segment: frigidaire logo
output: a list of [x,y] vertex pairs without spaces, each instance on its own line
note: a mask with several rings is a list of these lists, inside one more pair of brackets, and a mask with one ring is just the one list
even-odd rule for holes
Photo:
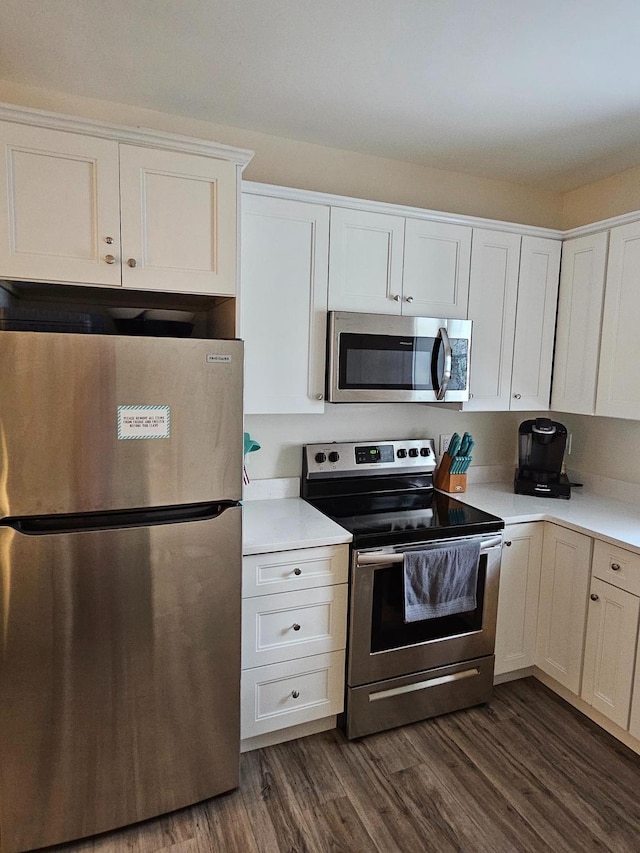
[[231,363],[232,359],[231,355],[213,354],[207,354],[206,359],[207,363]]

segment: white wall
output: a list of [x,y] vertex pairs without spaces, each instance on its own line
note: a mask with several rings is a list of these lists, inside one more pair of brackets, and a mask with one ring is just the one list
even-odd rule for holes
[[526,413],[465,413],[434,405],[411,404],[393,405],[327,404],[325,415],[255,415],[245,417],[245,427],[261,445],[261,449],[247,456],[247,469],[251,479],[275,477],[296,477],[301,475],[301,446],[306,443],[337,441],[394,439],[423,437],[435,439],[437,452],[439,434],[462,433],[466,430],[473,434],[477,444],[473,452],[475,466],[498,466],[510,472],[517,459],[517,433],[520,422],[532,416]]

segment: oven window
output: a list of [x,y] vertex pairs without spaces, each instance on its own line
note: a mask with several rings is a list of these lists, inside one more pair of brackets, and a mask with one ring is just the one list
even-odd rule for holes
[[477,607],[472,611],[411,623],[404,623],[404,594],[402,566],[394,565],[374,570],[373,581],[371,652],[379,652],[451,637],[457,635],[482,630],[484,593],[487,563],[487,555],[481,555],[478,572]]

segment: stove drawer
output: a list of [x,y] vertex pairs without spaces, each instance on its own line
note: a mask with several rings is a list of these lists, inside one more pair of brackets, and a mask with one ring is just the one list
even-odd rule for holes
[[261,595],[285,592],[290,590],[311,588],[346,583],[348,579],[349,545],[336,545],[243,556],[243,598]]
[[338,714],[342,712],[344,704],[344,650],[318,655],[298,660],[245,670],[242,674],[241,732],[243,740],[248,738]]
[[351,739],[400,726],[486,702],[491,698],[493,686],[494,656],[488,656],[451,665],[440,667],[355,688],[347,688],[345,720],[345,734]]
[[347,584],[244,599],[242,607],[242,669],[300,658],[346,648],[346,634]]

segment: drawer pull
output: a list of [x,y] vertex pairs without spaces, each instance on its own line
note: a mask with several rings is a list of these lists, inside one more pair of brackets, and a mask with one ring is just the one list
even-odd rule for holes
[[507,547],[511,547],[512,543],[511,541],[505,541],[504,544]]
[[294,575],[299,576],[301,575],[302,571],[300,568],[296,567],[293,571]]
[[595,593],[591,593],[590,597],[592,601],[597,601],[599,600],[599,596]]
[[299,698],[299,696],[300,694],[298,690],[293,690],[291,694],[292,698],[295,699]]
[[621,568],[620,564],[616,563],[611,563],[611,567],[612,571],[619,571]]
[[300,624],[296,623],[294,623],[293,626],[292,625],[294,631],[299,631],[301,628]]

